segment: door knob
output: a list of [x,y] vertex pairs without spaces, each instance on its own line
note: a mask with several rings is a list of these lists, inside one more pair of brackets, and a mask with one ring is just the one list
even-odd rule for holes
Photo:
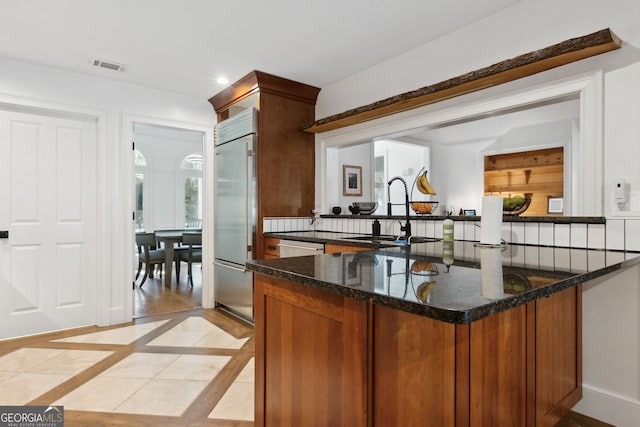
[[9,231],[7,230],[0,230],[0,239],[7,239],[9,236]]

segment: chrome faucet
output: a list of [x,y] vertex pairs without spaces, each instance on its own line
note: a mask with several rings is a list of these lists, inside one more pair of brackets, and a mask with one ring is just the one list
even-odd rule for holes
[[401,176],[397,176],[392,178],[388,181],[388,197],[387,212],[390,217],[392,215],[391,211],[392,205],[390,198],[390,186],[394,181],[399,180],[403,183],[404,187],[405,195],[405,207],[406,221],[404,226],[401,225],[400,230],[405,232],[405,239],[407,242],[407,244],[410,243],[411,235],[411,227],[409,215],[410,214],[409,207],[409,196],[407,184],[405,180]]

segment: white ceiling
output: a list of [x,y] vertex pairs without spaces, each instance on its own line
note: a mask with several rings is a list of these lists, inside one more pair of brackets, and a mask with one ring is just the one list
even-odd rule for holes
[[[0,56],[147,86],[206,99],[223,89],[215,81],[220,76],[226,76],[231,83],[255,69],[322,87],[488,16],[521,0],[275,0],[55,0],[0,0]],[[124,73],[100,69],[91,65],[96,58],[128,65]]]

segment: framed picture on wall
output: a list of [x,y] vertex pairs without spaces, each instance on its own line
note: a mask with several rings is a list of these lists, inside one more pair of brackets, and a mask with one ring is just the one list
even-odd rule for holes
[[343,165],[343,196],[362,196],[362,166]]

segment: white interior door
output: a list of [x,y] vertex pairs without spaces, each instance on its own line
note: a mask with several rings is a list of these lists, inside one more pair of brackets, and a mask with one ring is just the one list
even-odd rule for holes
[[95,323],[95,255],[96,125],[95,121],[65,118],[11,111],[0,111],[0,231],[8,231],[8,238],[0,238],[0,339],[80,326]]

